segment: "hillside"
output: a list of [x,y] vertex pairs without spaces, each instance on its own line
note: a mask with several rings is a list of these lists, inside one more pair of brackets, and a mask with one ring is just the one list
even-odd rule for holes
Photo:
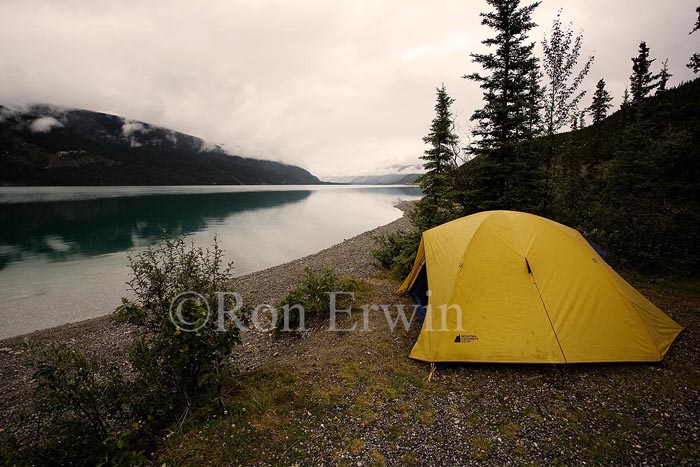
[[572,132],[556,135],[552,142],[545,137],[535,141],[534,148],[545,165],[549,148],[553,147],[551,202],[543,211],[545,215],[582,231],[612,253],[611,259],[615,264],[652,273],[697,273],[700,267],[700,192],[697,187],[700,176],[700,80],[696,79],[644,100],[640,105],[619,110],[600,123]]
[[0,106],[0,185],[195,185],[218,184],[319,184],[319,179],[302,168],[277,162],[247,158],[229,154],[220,147],[211,145],[196,137],[141,122],[128,120],[123,117],[85,110],[73,110],[44,105],[36,105],[22,111]]
[[[535,213],[573,227],[607,251],[609,262],[616,267],[656,275],[697,275],[700,270],[700,149],[700,79],[695,79],[616,111],[599,123],[550,137],[540,137],[525,143],[520,149],[528,158],[526,197],[515,206],[509,201],[497,200],[490,205],[472,201],[463,214],[488,209],[513,209]],[[460,167],[458,192],[462,195],[476,192],[479,181],[493,176],[488,167],[489,162],[477,157]]]

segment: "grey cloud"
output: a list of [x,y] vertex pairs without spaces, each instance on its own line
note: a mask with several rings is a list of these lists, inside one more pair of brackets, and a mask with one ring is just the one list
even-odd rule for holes
[[[341,175],[384,170],[394,164],[415,165],[424,148],[421,140],[432,119],[435,88],[443,82],[457,101],[454,108],[461,136],[469,134],[469,115],[482,102],[479,88],[459,77],[476,70],[468,53],[484,49],[479,42],[490,32],[480,25],[478,13],[486,8],[485,2],[457,0],[426,2],[421,0],[389,1],[219,1],[197,2],[178,0],[148,2],[134,1],[66,0],[59,2],[28,0],[5,0],[0,3],[0,103],[45,102],[112,113],[189,133],[241,155],[266,157],[303,166],[320,175]],[[692,76],[684,66],[691,53],[700,50],[697,37],[690,36],[696,1],[551,1],[545,0],[535,14],[540,26],[532,36],[538,43],[559,8],[564,8],[564,19],[583,31],[585,54],[595,51],[596,61],[585,86],[590,90],[599,77],[605,77],[618,105],[639,40],[647,40],[658,63],[668,56],[674,83]]]

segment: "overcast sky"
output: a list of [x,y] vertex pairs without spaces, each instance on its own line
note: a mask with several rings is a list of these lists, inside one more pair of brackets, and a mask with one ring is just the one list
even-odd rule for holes
[[[321,176],[386,172],[392,164],[415,164],[424,148],[421,141],[432,119],[435,87],[443,81],[456,101],[454,108],[461,137],[469,134],[469,115],[482,104],[479,86],[459,77],[479,69],[469,59],[469,53],[483,49],[479,42],[491,33],[480,25],[479,12],[487,9],[485,0],[310,1],[198,1],[2,0],[0,4],[0,104],[44,102],[117,114],[199,136],[238,154],[268,158],[300,165]],[[697,0],[544,0],[534,16],[539,27],[531,34],[541,52],[541,39],[559,8],[563,8],[563,19],[584,33],[584,53],[597,56],[585,88],[592,89],[598,78],[605,77],[618,107],[640,39],[648,42],[657,67],[668,56],[673,84],[693,77],[685,66],[691,53],[700,51],[700,32],[689,37],[696,15]]]

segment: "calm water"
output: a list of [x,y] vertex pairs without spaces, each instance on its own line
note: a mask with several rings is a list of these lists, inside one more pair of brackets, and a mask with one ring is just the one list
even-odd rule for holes
[[218,186],[214,187],[72,187],[0,188],[0,339],[66,323],[103,315],[112,311],[126,292],[125,283],[129,277],[127,256],[161,240],[163,230],[170,235],[187,233],[198,245],[209,246],[216,234],[226,252],[227,260],[234,260],[237,275],[273,266],[307,255],[400,217],[400,211],[393,207],[399,200],[417,199],[421,192],[415,187],[319,186]]

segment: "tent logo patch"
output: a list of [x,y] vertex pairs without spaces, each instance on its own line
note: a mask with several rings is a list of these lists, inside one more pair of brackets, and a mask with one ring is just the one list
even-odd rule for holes
[[478,340],[478,336],[477,335],[469,334],[458,334],[455,338],[454,343],[469,343]]

